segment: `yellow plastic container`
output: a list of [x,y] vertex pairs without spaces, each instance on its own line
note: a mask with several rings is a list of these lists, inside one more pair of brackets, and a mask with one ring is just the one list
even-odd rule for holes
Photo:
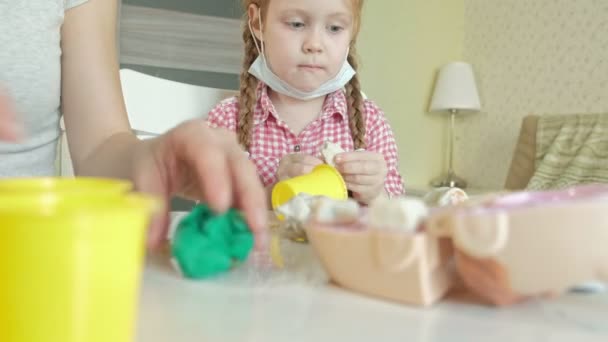
[[75,197],[73,192],[50,191],[17,193],[0,193],[0,319],[0,342],[133,342],[137,302],[143,259],[146,230],[151,214],[161,206],[157,200],[143,195],[129,194],[110,196],[99,195],[92,189],[82,191]]
[[326,164],[321,164],[314,168],[311,173],[282,181],[276,184],[272,191],[272,205],[274,209],[286,203],[293,197],[300,193],[306,193],[313,196],[320,195],[339,200],[344,200],[348,198],[348,193],[346,185],[342,176],[334,167]]
[[88,194],[93,193],[98,195],[117,194],[124,194],[132,189],[132,183],[123,180],[100,178],[79,177],[75,178],[45,177],[37,178],[17,178],[0,180],[0,194],[7,192],[17,192],[21,193],[28,192],[51,192]]

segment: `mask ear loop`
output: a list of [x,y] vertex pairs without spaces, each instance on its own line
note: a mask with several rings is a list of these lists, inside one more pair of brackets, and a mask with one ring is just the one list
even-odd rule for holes
[[[344,59],[344,64],[348,63],[348,58],[350,55],[350,45],[347,49],[345,58]],[[339,70],[338,71],[336,76],[340,76],[346,72],[347,71],[343,68]]]
[[[251,19],[248,20],[248,25],[250,33],[254,41],[254,43],[259,54],[261,55],[265,62],[265,54],[264,48],[263,35],[262,30],[263,30],[262,26],[261,11],[259,12],[258,18],[260,29],[260,33],[261,37],[260,44],[258,44],[258,40],[254,33],[251,22]],[[261,44],[261,49],[260,47]]]

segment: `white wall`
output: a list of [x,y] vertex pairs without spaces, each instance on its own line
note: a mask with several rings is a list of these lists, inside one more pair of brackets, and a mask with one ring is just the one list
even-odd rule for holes
[[401,171],[407,188],[427,186],[430,180],[440,174],[446,168],[446,132],[447,116],[426,113],[436,71],[445,63],[462,57],[464,6],[463,0],[367,0],[365,6],[361,34],[359,38],[359,53],[363,63],[362,74],[362,85],[368,96],[383,108],[395,132],[399,150]]

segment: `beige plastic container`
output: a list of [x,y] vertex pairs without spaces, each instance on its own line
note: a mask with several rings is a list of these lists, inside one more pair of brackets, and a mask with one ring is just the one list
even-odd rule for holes
[[504,269],[508,277],[507,288],[521,296],[532,296],[544,293],[562,293],[582,283],[598,281],[608,284],[608,185],[580,186],[559,191],[504,193],[472,200],[456,206],[437,209],[425,220],[423,230],[415,234],[366,228],[362,222],[348,227],[309,222],[306,230],[309,239],[331,279],[340,286],[361,293],[404,303],[427,306],[441,299],[451,287],[455,279],[451,263],[454,247],[475,258],[495,260]]
[[578,284],[590,281],[600,281],[608,284],[608,186],[597,185],[595,186],[580,186],[559,191],[531,192],[521,192],[485,199],[472,205],[460,206],[444,210],[430,217],[426,224],[430,233],[440,236],[451,237],[456,248],[474,257],[493,260],[506,269],[509,279],[509,287],[516,293],[522,295],[534,295],[545,292],[561,293]]
[[362,223],[357,226],[339,227],[310,222],[306,229],[309,240],[333,282],[345,288],[371,296],[414,305],[429,306],[444,296],[453,284],[453,272],[450,262],[452,251],[450,242],[424,233],[411,233],[363,228]]

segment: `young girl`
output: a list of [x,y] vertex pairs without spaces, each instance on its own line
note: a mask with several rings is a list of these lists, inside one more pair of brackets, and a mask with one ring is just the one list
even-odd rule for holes
[[321,162],[321,150],[326,140],[340,145],[347,152],[337,155],[334,161],[354,198],[366,205],[381,195],[396,196],[404,193],[403,183],[398,171],[398,156],[394,137],[383,113],[373,102],[363,99],[356,71],[355,45],[360,23],[363,0],[243,0],[247,12],[243,35],[245,50],[244,62],[240,85],[240,95],[223,101],[209,113],[208,122],[211,127],[224,127],[237,133],[238,139],[248,152],[268,193],[277,181],[307,173]]

